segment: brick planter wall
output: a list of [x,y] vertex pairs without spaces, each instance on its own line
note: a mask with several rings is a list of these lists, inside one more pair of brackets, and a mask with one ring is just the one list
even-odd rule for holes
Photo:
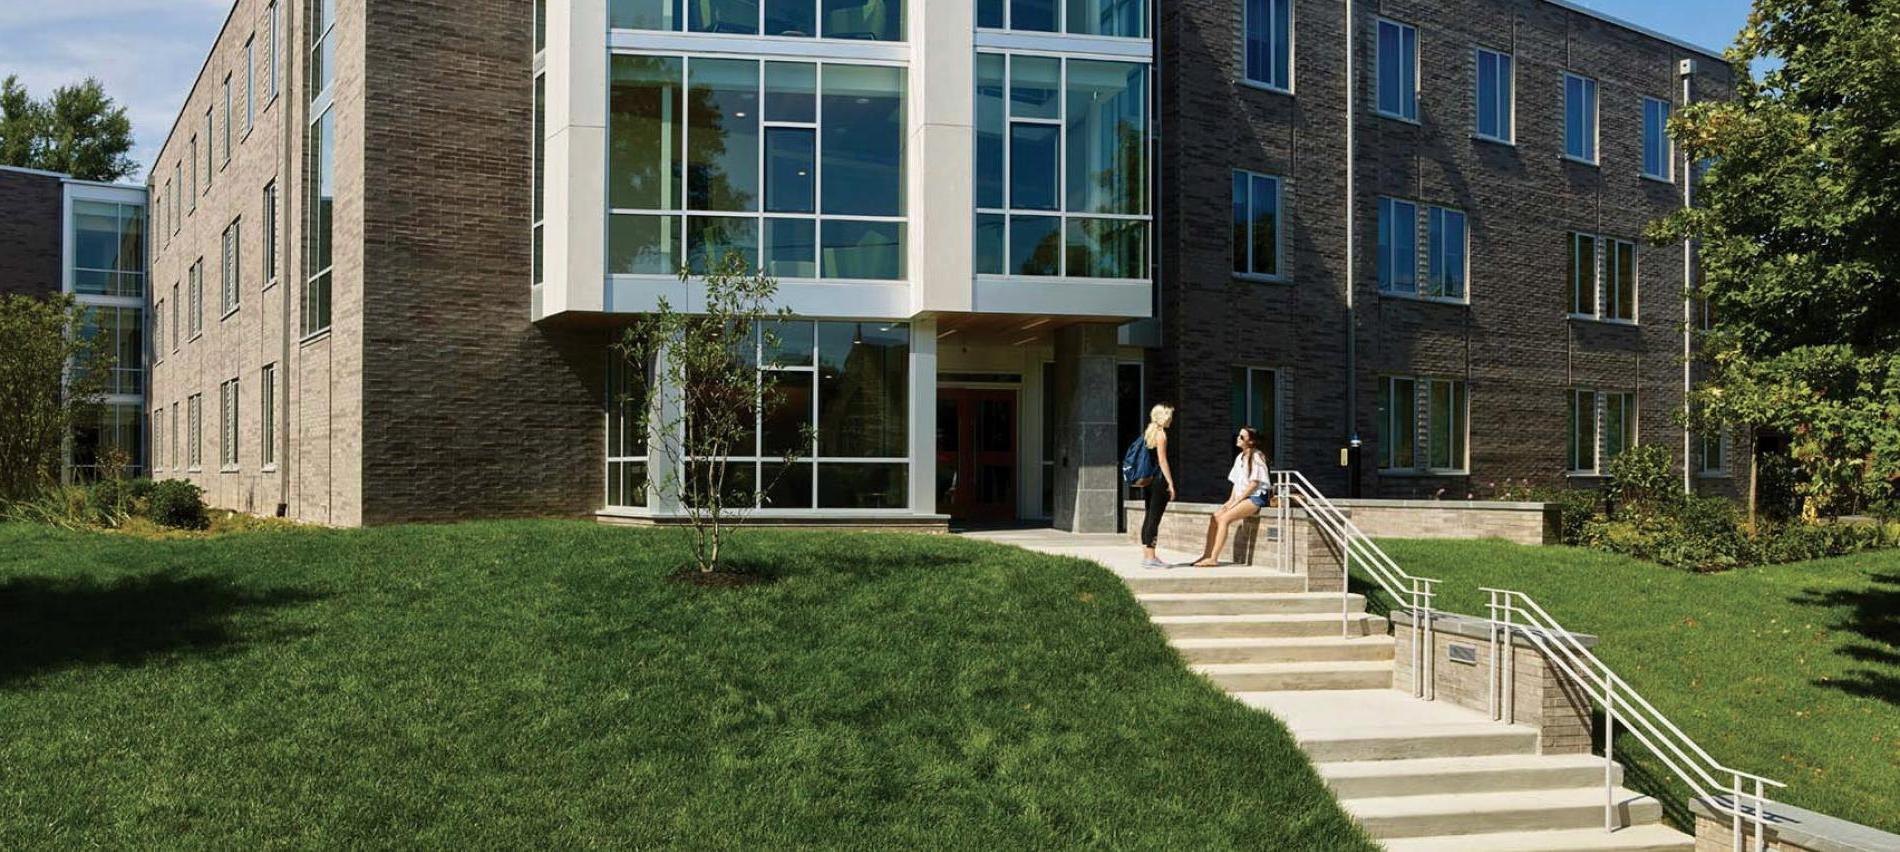
[[1368,535],[1375,537],[1465,539],[1495,538],[1528,545],[1552,544],[1558,542],[1558,509],[1552,504],[1453,500],[1338,500],[1335,504],[1351,510],[1355,525]]
[[[1772,852],[1894,852],[1900,849],[1900,836],[1783,803],[1770,801],[1764,809],[1769,826],[1765,833],[1763,848]],[[1695,852],[1729,852],[1733,849],[1734,827],[1731,815],[1717,811],[1700,799],[1690,801],[1690,809],[1695,815]],[[1743,822],[1743,849],[1754,850],[1754,832],[1752,824]]]
[[[1520,637],[1516,641],[1512,687],[1514,692],[1513,715],[1503,721],[1532,727],[1539,731],[1539,752],[1545,754],[1588,754],[1592,747],[1592,719],[1589,698],[1536,648]],[[1492,676],[1492,645],[1485,620],[1448,614],[1433,617],[1432,680],[1427,696],[1481,712],[1490,712],[1490,680]],[[1404,611],[1392,613],[1395,648],[1394,688],[1410,693],[1415,687],[1412,616]],[[1451,661],[1450,648],[1455,645],[1475,648],[1476,664]],[[1587,648],[1596,644],[1596,637],[1574,634]],[[1499,704],[1501,713],[1505,697],[1500,693]]]
[[[1308,592],[1342,591],[1341,555],[1328,539],[1314,527],[1303,511],[1295,510],[1287,533],[1291,538],[1292,565],[1285,570],[1308,577]],[[1223,561],[1266,568],[1277,567],[1281,544],[1276,510],[1265,510],[1259,515],[1232,525],[1226,550],[1220,556]],[[1156,545],[1163,550],[1197,554],[1205,548],[1208,522],[1219,505],[1198,503],[1174,503],[1169,506],[1159,529]],[[1131,541],[1138,542],[1144,509],[1140,501],[1128,501],[1123,506],[1124,526]]]

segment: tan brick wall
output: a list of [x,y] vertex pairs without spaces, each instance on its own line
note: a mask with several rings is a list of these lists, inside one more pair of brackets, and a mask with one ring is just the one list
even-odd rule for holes
[[[1291,572],[1307,576],[1309,592],[1341,591],[1341,557],[1331,542],[1302,515],[1296,514],[1294,522],[1289,525]],[[1272,509],[1231,525],[1228,544],[1221,556],[1222,561],[1260,567],[1277,567],[1281,547],[1277,520]],[[1163,550],[1195,554],[1204,552],[1213,505],[1172,504],[1164,516],[1157,535],[1157,546]],[[1124,526],[1131,540],[1138,542],[1144,507],[1138,502],[1124,503]]]
[[[1513,715],[1504,720],[1538,729],[1541,754],[1589,754],[1592,747],[1592,718],[1587,697],[1534,647],[1515,647],[1512,673]],[[1482,712],[1491,713],[1492,646],[1486,639],[1470,637],[1443,630],[1433,630],[1432,698]],[[1394,689],[1410,692],[1415,686],[1413,630],[1407,616],[1400,613],[1394,623],[1395,653]],[[1475,647],[1477,664],[1451,662],[1449,648],[1454,644]],[[1505,695],[1499,694],[1499,713],[1503,712]]]
[[[1733,852],[1733,822],[1727,819],[1717,820],[1697,814],[1695,828],[1695,852]],[[1812,847],[1798,845],[1780,838],[1772,828],[1765,834],[1765,852],[1821,852]],[[1753,850],[1755,833],[1752,825],[1743,824],[1743,849]]]
[[1555,511],[1544,504],[1497,503],[1449,500],[1443,501],[1397,501],[1341,500],[1339,506],[1350,508],[1354,524],[1368,535],[1376,537],[1412,538],[1475,539],[1493,538],[1530,545],[1555,543],[1557,536]]

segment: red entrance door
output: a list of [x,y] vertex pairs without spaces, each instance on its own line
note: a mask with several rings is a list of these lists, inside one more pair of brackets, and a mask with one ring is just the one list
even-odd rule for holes
[[938,512],[959,520],[985,522],[1008,521],[1016,519],[1016,395],[1014,391],[945,388],[939,390],[937,426],[937,478]]

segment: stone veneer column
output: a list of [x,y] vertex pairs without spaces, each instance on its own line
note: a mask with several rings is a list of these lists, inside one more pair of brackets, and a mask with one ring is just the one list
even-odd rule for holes
[[1115,326],[1103,324],[1078,324],[1059,329],[1055,334],[1055,425],[1055,527],[1077,533],[1116,532],[1120,490],[1116,415],[1117,337]]

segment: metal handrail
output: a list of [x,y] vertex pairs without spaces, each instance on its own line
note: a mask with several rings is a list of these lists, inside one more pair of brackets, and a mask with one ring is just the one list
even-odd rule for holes
[[1272,473],[1273,490],[1278,499],[1278,514],[1283,569],[1292,563],[1287,557],[1291,544],[1292,499],[1297,496],[1306,510],[1308,519],[1338,548],[1342,562],[1341,617],[1342,635],[1350,635],[1350,577],[1355,561],[1366,575],[1411,614],[1413,691],[1416,698],[1435,699],[1432,672],[1435,656],[1430,650],[1433,640],[1432,612],[1438,579],[1414,576],[1403,569],[1297,470],[1277,470]]
[[[1521,592],[1487,587],[1491,645],[1490,705],[1493,718],[1511,723],[1515,717],[1514,689],[1506,688],[1515,682],[1515,653],[1509,650],[1512,636],[1523,636],[1605,711],[1605,829],[1616,829],[1613,775],[1614,742],[1618,721],[1711,808],[1732,816],[1732,848],[1738,852],[1744,848],[1744,823],[1752,824],[1754,852],[1765,850],[1766,804],[1765,787],[1784,788],[1785,784],[1721,764],[1590,651],[1529,596]],[[1726,800],[1711,790],[1727,794]]]

